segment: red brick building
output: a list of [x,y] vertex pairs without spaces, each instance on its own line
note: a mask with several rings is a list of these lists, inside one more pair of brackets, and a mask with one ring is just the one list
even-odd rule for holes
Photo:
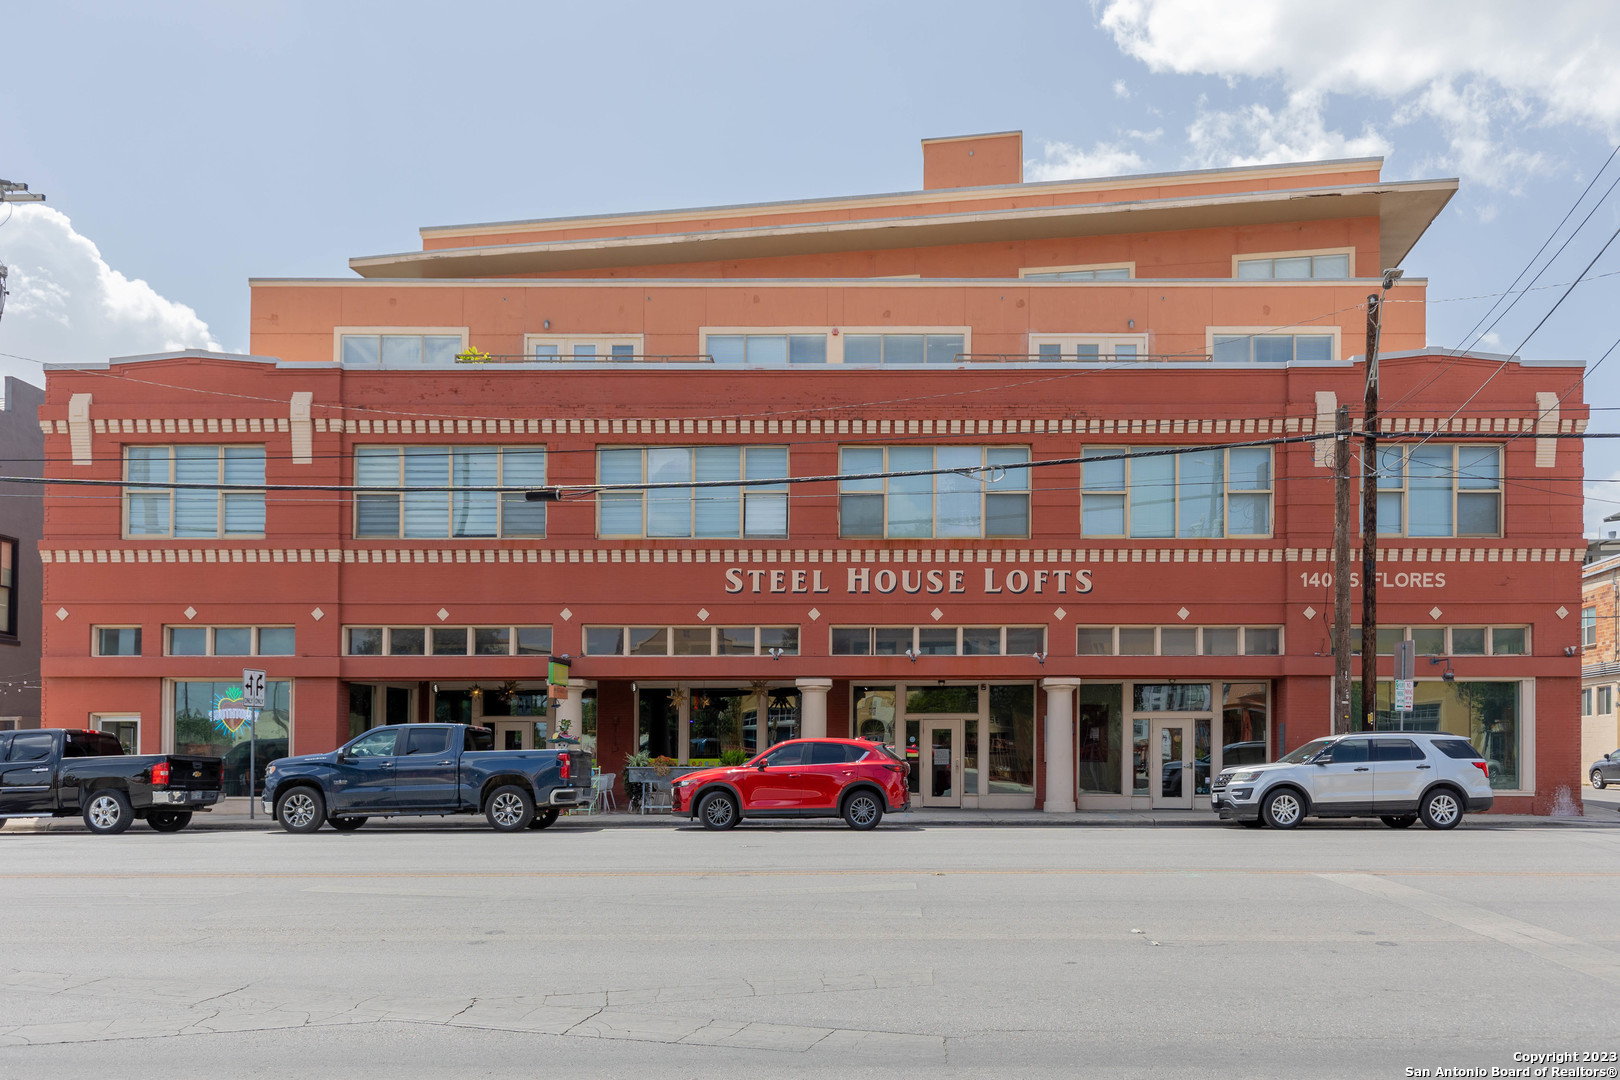
[[[1325,433],[1340,402],[1360,413],[1366,299],[1383,267],[1400,265],[1456,187],[1452,180],[1382,183],[1376,159],[1023,185],[1017,134],[926,142],[924,191],[808,202],[428,229],[420,252],[353,260],[354,279],[252,282],[252,356],[160,355],[50,371],[42,419],[55,476],[113,482],[99,493],[52,486],[46,521],[46,723],[134,725],[140,745],[241,754],[228,692],[245,665],[269,670],[273,696],[258,732],[304,753],[329,749],[376,722],[479,718],[507,745],[581,736],[611,773],[636,749],[696,763],[797,735],[877,734],[912,753],[921,804],[1047,808],[1197,805],[1214,770],[1275,755],[1327,730],[1331,703],[1332,484]],[[1420,655],[1415,709],[1393,714],[1381,684],[1378,724],[1466,732],[1490,760],[1502,810],[1545,810],[1579,784],[1580,448],[1584,421],[1579,367],[1424,350],[1425,281],[1410,275],[1389,295],[1382,339],[1381,644],[1412,638]],[[569,700],[543,702],[546,657],[573,658]]]

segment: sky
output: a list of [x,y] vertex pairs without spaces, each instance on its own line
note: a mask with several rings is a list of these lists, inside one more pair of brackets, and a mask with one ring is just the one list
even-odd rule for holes
[[[189,347],[248,350],[248,277],[347,277],[349,257],[419,249],[418,226],[911,190],[921,187],[921,138],[1022,129],[1029,180],[1381,154],[1387,180],[1458,176],[1461,190],[1403,265],[1430,280],[1429,343],[1585,362],[1593,431],[1620,431],[1620,357],[1598,364],[1620,335],[1620,241],[1558,302],[1620,226],[1620,156],[1620,4],[1590,0],[1311,0],[1105,0],[1070,2],[573,3],[259,0],[251,4],[141,2],[10,4],[0,25],[0,176],[49,195],[46,206],[17,206],[0,230],[0,261],[11,266],[11,295],[0,323],[0,371],[40,383],[41,364]],[[1587,443],[1587,535],[1620,506],[1620,439]]]

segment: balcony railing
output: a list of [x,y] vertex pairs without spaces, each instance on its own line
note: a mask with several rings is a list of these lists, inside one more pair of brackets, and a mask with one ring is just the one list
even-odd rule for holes
[[[861,370],[935,368],[965,365],[1110,363],[1127,364],[1209,362],[1213,357],[1204,353],[1152,354],[1139,353],[1081,353],[1065,351],[1058,353],[957,353],[949,364],[780,364],[762,365],[730,364],[720,365],[730,369],[778,370],[805,370],[831,368],[857,368]],[[457,357],[456,363],[477,366],[531,364],[576,364],[629,365],[650,364],[716,364],[712,354],[597,354],[592,356],[521,354],[487,354],[471,358]]]

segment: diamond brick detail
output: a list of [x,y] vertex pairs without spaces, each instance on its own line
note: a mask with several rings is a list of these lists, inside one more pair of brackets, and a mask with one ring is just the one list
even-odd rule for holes
[[1054,617],[1060,621],[1064,619],[1068,613],[1062,606],[1056,608],[1053,613]]
[[189,606],[182,612],[188,620],[193,620],[197,614],[196,608]]
[[65,620],[69,615],[69,611],[64,607],[59,607],[55,613],[56,617],[61,621]]
[[1432,620],[1438,620],[1444,612],[1437,606],[1430,609],[1429,614]]
[[706,608],[700,608],[697,614],[697,618],[701,621],[706,621],[709,617],[710,614]]
[[318,622],[324,618],[325,613],[321,608],[317,607],[310,612],[312,619]]
[[449,613],[445,608],[441,607],[436,613],[437,618],[442,622],[449,618]]
[[819,620],[822,614],[818,609],[813,607],[807,613],[812,622]]
[[1303,612],[1304,616],[1308,620],[1314,619],[1317,613],[1313,607],[1307,606]]
[[566,607],[559,612],[560,616],[565,622],[571,620],[573,613],[569,608]]
[[942,610],[937,607],[932,610],[930,614],[932,619],[937,622],[942,618],[944,614]]
[[1561,606],[1554,612],[1560,620],[1565,619],[1569,613],[1568,608]]
[[1183,607],[1177,611],[1178,618],[1184,621],[1189,617],[1190,612],[1187,608]]

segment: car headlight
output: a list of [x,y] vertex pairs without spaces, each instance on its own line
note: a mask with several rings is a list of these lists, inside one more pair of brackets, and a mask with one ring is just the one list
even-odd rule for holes
[[272,764],[267,766],[265,774],[267,777],[274,774],[277,770],[276,765]]
[[1261,774],[1259,770],[1243,770],[1233,773],[1230,777],[1230,782],[1252,782],[1258,779]]

